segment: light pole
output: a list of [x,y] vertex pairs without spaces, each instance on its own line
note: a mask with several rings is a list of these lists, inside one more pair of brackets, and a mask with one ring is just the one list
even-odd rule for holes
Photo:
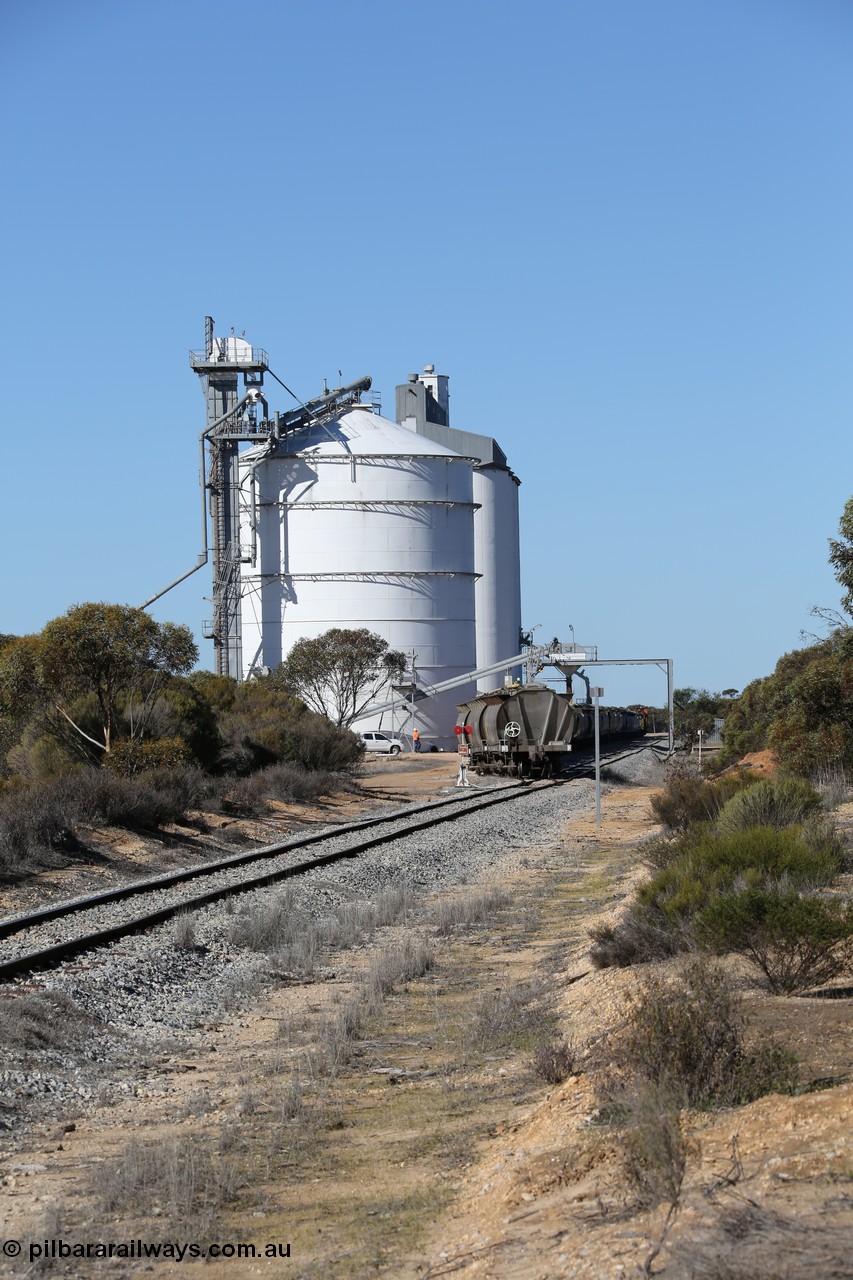
[[568,624],[568,627],[571,634],[572,642],[572,651],[576,650],[575,632],[572,624]]
[[594,709],[594,734],[595,768],[596,816],[596,826],[600,829],[601,823],[600,763],[599,700],[605,695],[602,687],[591,687],[590,692],[593,699]]

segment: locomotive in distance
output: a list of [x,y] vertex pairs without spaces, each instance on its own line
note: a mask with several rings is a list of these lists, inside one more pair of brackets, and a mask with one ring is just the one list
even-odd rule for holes
[[[535,778],[549,777],[560,772],[566,755],[574,746],[592,744],[594,737],[594,708],[588,704],[574,704],[568,694],[561,694],[540,682],[521,686],[510,686],[486,693],[458,706],[457,731],[469,744],[470,764],[478,774],[493,773]],[[646,732],[646,717],[643,712],[599,707],[599,731],[602,741],[639,736]]]

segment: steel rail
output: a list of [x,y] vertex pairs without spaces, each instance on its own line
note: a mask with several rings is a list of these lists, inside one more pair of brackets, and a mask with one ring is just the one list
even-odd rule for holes
[[[0,963],[0,982],[53,965],[82,952],[106,945],[122,937],[148,929],[178,915],[228,897],[296,876],[337,861],[355,857],[370,849],[453,820],[457,817],[560,784],[557,780],[507,787],[478,799],[466,794],[467,804],[461,805],[461,796],[419,807],[414,811],[427,815],[396,830],[379,834],[342,849],[242,880],[238,883],[219,887],[108,927],[79,935]],[[297,847],[335,838],[350,831],[380,826],[405,817],[412,809],[324,832],[237,856],[233,858],[127,886],[24,916],[18,916],[2,922],[6,935],[46,921],[145,892],[152,892],[204,874],[211,874]],[[16,924],[14,930],[5,926]]]
[[[599,755],[602,768],[612,766],[643,751],[650,750],[665,759],[670,757],[669,749],[663,745],[648,742],[625,751],[620,746],[615,749],[618,754],[603,752]],[[563,780],[573,780],[584,777],[594,776],[594,766],[591,755],[575,761],[560,773]]]
[[296,837],[275,844],[260,846],[211,862],[199,863],[191,867],[140,880],[84,897],[50,905],[32,912],[0,919],[0,940],[24,929],[111,902],[122,901],[141,894],[165,888],[207,875],[245,865],[289,851],[386,823],[403,820],[412,815],[460,803],[467,797],[457,795],[422,805],[410,806],[383,814]]
[[[571,762],[564,765],[559,774],[554,776],[553,780],[566,782],[594,776],[593,751],[592,743],[582,742],[578,753],[571,757]],[[671,754],[665,746],[644,741],[625,750],[625,742],[609,746],[609,750],[605,747],[600,753],[600,762],[602,767],[613,765],[649,749],[665,759]],[[502,776],[499,772],[489,773],[489,766],[480,767],[475,764],[471,768],[480,776]]]

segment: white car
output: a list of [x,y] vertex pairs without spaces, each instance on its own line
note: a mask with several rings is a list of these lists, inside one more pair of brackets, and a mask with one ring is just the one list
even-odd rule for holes
[[404,743],[399,738],[388,736],[380,731],[362,733],[361,740],[366,751],[387,753],[393,755],[399,754],[404,748]]

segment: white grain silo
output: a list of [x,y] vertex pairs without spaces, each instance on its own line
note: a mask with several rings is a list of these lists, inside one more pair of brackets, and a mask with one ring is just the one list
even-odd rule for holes
[[[507,465],[496,460],[484,462],[474,468],[473,496],[477,508],[475,518],[475,568],[478,575],[475,592],[477,647],[477,668],[484,667],[501,661],[519,652],[521,631],[519,522],[518,495],[519,482]],[[481,693],[493,689],[502,682],[500,675],[492,675],[479,680],[478,687]]]
[[[494,438],[450,427],[448,378],[427,365],[421,375],[414,374],[396,389],[396,416],[399,422],[424,437],[475,459],[473,478],[476,586],[475,591],[477,667],[482,668],[499,662],[520,652],[521,598],[518,495],[519,481],[508,465],[506,456]],[[502,682],[499,674],[480,679],[479,691],[490,691]],[[519,679],[521,669],[515,668],[512,674]]]
[[[243,673],[276,666],[299,638],[314,638],[332,627],[369,629],[384,638],[392,649],[415,655],[419,683],[428,685],[473,670],[476,663],[473,460],[358,406],[326,422],[301,428],[267,449],[254,448],[240,455],[241,525],[241,618]],[[417,703],[417,724],[425,740],[452,745],[456,702],[468,695],[466,688]]]

